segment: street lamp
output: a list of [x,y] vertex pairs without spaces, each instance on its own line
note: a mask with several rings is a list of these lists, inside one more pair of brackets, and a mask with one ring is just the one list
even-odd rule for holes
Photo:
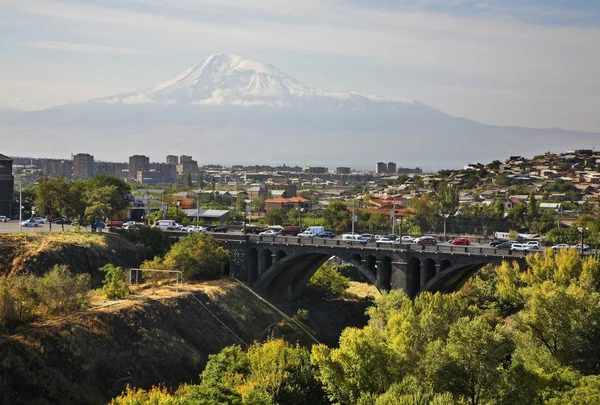
[[447,219],[449,216],[449,214],[442,214],[442,215],[444,219],[443,226],[443,234],[445,240],[446,238],[446,223]]
[[354,235],[355,231],[354,232],[355,226],[355,207],[355,199],[353,199],[352,214],[352,234],[354,239]]
[[401,214],[399,217],[399,231],[400,239],[402,238],[403,234],[403,217]]
[[176,216],[175,221],[178,222],[178,216],[179,206],[181,205],[181,201],[176,201],[175,206],[176,204]]
[[19,184],[19,232],[23,231],[22,230],[22,207],[23,209],[22,200],[22,180],[20,179],[18,180]]
[[582,259],[584,255],[584,238],[585,232],[587,232],[589,228],[585,227],[579,227],[578,230],[581,234],[581,243],[580,247],[581,253],[580,252]]
[[196,225],[199,225],[199,211],[200,207],[199,202],[200,190],[198,190],[197,195],[197,204],[196,221]]

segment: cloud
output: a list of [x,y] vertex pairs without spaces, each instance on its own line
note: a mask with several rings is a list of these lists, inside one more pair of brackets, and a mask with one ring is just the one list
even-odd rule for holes
[[26,46],[34,48],[70,52],[106,54],[145,54],[145,52],[132,49],[112,46],[89,44],[79,44],[67,42],[49,41],[35,41],[31,42],[25,43]]

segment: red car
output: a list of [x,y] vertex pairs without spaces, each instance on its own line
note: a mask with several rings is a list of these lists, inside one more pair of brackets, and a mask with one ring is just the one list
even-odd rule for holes
[[107,227],[123,227],[124,224],[122,220],[114,220],[110,221],[110,220],[105,223]]
[[454,239],[451,243],[453,245],[464,245],[468,246],[470,243],[469,239],[465,238],[456,238],[458,239]]

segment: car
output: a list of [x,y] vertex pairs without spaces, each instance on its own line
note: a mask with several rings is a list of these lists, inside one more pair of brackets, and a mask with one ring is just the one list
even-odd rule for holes
[[52,220],[52,223],[57,224],[65,224],[69,225],[72,224],[72,221],[68,219],[63,217],[59,217]]
[[534,245],[530,245],[522,243],[513,243],[510,249],[512,251],[539,251],[540,247]]
[[406,235],[400,238],[401,243],[413,243],[415,240],[412,236]]
[[[582,250],[582,246],[581,243],[575,245],[572,247],[579,251],[581,251]],[[584,251],[588,251],[590,250],[590,246],[586,244],[583,244],[583,252]]]
[[457,238],[453,240],[452,240],[451,244],[454,245],[463,245],[467,246],[470,245],[470,242],[468,238]]
[[389,238],[385,237],[376,241],[377,244],[382,244],[391,245],[395,243],[395,242],[396,241]]
[[145,227],[147,226],[146,224],[134,221],[128,221],[124,223],[123,228],[126,229],[133,229]]
[[513,244],[517,242],[511,241],[505,241],[495,246],[496,249],[505,249],[510,250]]
[[212,232],[218,232],[227,233],[229,229],[227,226],[213,226]]
[[105,225],[108,227],[112,228],[117,227],[123,227],[124,223],[122,220],[117,220],[113,219],[113,220],[106,221]]
[[40,225],[38,222],[32,219],[29,219],[21,222],[21,226],[26,227],[39,227]]
[[362,234],[360,236],[369,242],[374,242],[376,239],[375,235],[373,234]]
[[206,228],[203,227],[199,225],[190,225],[182,229],[184,231],[190,233],[206,233]]
[[422,245],[436,245],[437,243],[437,239],[431,236],[421,236],[415,240],[415,243]]
[[385,235],[385,238],[392,239],[390,240],[394,241],[399,238],[399,236],[395,234],[387,234],[389,235]]
[[537,248],[541,248],[540,242],[535,240],[533,240],[525,242],[526,245],[531,246],[536,246]]
[[321,236],[316,234],[315,234],[311,232],[305,231],[300,233],[297,236],[301,238],[311,238],[315,236]]
[[31,219],[35,221],[39,224],[46,224],[47,222],[47,220],[45,218],[41,217],[35,217]]
[[325,238],[335,238],[336,234],[334,232],[330,231],[326,231],[319,235],[318,236],[318,237]]
[[288,225],[283,227],[280,233],[285,236],[286,235],[296,236],[303,231],[302,227],[298,226],[294,226]]
[[271,229],[270,229],[263,231],[259,233],[259,236],[270,236],[274,237],[279,235],[279,232],[275,231]]
[[551,247],[551,248],[556,251],[557,250],[564,249],[568,249],[572,247],[568,244],[558,244]]
[[342,240],[344,243],[355,244],[359,244],[366,245],[368,241],[361,236],[357,234],[343,234],[342,236]]
[[248,233],[256,234],[260,234],[261,231],[262,233],[262,228],[257,226],[247,226],[245,227],[245,231],[248,235]]
[[0,216],[0,222],[9,222],[9,218],[5,216]]
[[494,240],[489,243],[489,246],[494,247],[496,247],[501,244],[508,241],[504,239],[496,239],[498,240]]

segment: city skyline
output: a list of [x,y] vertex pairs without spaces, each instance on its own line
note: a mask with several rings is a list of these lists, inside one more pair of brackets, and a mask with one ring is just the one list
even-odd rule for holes
[[[454,115],[466,117],[488,124],[534,127],[557,127],[598,132],[600,127],[598,88],[595,72],[600,68],[600,56],[595,50],[600,38],[600,5],[584,1],[494,1],[460,0],[451,2],[429,1],[370,2],[342,1],[294,1],[285,3],[263,0],[249,3],[238,0],[183,0],[176,3],[158,0],[93,3],[79,0],[10,0],[2,2],[0,22],[6,34],[0,40],[0,49],[6,56],[0,70],[0,105],[29,110],[146,88],[216,52],[231,52],[272,63],[303,82],[334,91],[354,91],[415,99]],[[208,38],[212,41],[197,41],[192,38]]]

